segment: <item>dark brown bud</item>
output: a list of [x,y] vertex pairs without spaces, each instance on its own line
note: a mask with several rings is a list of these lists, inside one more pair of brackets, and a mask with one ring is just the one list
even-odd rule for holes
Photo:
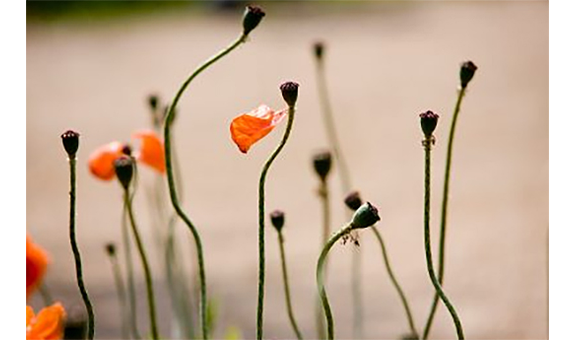
[[130,145],[129,144],[125,144],[122,148],[122,153],[127,156],[131,156],[132,154],[132,149]]
[[114,256],[116,252],[116,247],[114,243],[110,242],[105,245],[106,252],[107,252],[109,256]]
[[130,184],[133,176],[134,168],[134,162],[132,158],[128,156],[122,156],[114,160],[114,166],[117,178],[120,182],[125,190],[128,190]]
[[462,89],[465,89],[473,77],[476,70],[477,70],[477,66],[471,61],[467,61],[463,63],[462,64],[460,70],[460,77],[461,85]]
[[344,201],[347,207],[352,210],[355,211],[363,204],[363,202],[358,191],[354,191],[350,193],[345,197]]
[[68,130],[61,135],[61,137],[65,150],[70,158],[74,158],[77,152],[79,145],[79,133],[72,130]]
[[320,41],[318,41],[314,43],[313,47],[314,53],[317,59],[321,59],[323,58],[324,50],[324,43]]
[[425,112],[420,114],[420,122],[422,130],[424,134],[427,139],[431,138],[436,127],[438,122],[439,116],[433,112],[429,110]]
[[297,102],[299,84],[295,82],[289,81],[284,83],[280,86],[280,88],[281,92],[284,99],[287,104],[291,107],[295,106],[296,100]]
[[148,103],[153,112],[154,111],[158,108],[159,101],[159,99],[158,95],[154,94],[152,94],[148,96]]
[[260,7],[254,6],[247,6],[244,13],[243,21],[244,35],[248,35],[252,30],[256,28],[262,19],[265,15],[265,13]]
[[270,213],[270,217],[272,224],[277,231],[281,232],[285,222],[285,215],[283,211],[279,210],[274,210],[274,211]]
[[313,164],[315,171],[322,181],[325,181],[327,176],[330,171],[332,163],[332,157],[330,151],[324,151],[314,155],[313,160]]

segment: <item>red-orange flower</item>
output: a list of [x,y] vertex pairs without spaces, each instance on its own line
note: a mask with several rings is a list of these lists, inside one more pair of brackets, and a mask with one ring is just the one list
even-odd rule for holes
[[26,306],[26,340],[55,340],[62,339],[63,334],[63,330],[66,314],[62,305],[57,302],[50,306],[43,308],[36,316],[31,306]]
[[46,271],[49,260],[46,252],[32,241],[29,235],[27,235],[26,242],[26,293],[27,299],[30,295],[40,283]]
[[[115,176],[114,161],[118,158],[126,153],[126,149],[130,149],[127,144],[115,141],[100,147],[91,154],[88,161],[89,169],[93,175],[103,180],[112,180]],[[153,131],[144,130],[133,133],[132,138],[141,140],[140,148],[133,153],[137,160],[151,167],[161,173],[165,173],[164,147],[162,142]]]
[[274,111],[267,106],[262,104],[257,108],[247,113],[242,114],[233,119],[230,126],[230,130],[232,138],[242,153],[246,153],[253,144],[264,137],[274,129],[276,125],[280,123],[287,113],[287,109],[279,111]]

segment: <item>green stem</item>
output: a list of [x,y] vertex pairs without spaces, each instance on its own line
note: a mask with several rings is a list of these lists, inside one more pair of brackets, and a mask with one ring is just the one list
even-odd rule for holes
[[120,267],[117,258],[114,254],[108,254],[109,256],[113,274],[121,312],[122,336],[123,339],[129,339],[129,333],[127,319],[127,310],[125,305],[126,301],[126,294]]
[[452,317],[456,330],[458,339],[464,339],[463,329],[459,318],[453,306],[443,291],[441,285],[436,276],[433,265],[430,241],[430,197],[431,193],[430,184],[430,177],[431,149],[432,139],[426,139],[423,143],[425,150],[425,188],[424,211],[424,231],[425,245],[427,268],[430,279],[435,288],[436,292],[444,303]]
[[[319,195],[321,199],[322,203],[322,210],[323,224],[322,229],[321,248],[328,241],[330,233],[330,224],[329,193],[327,182],[325,179],[321,181],[319,191]],[[316,311],[316,326],[318,339],[325,339],[326,335],[325,324],[323,319],[321,302],[318,296]],[[325,272],[324,277],[327,278],[328,268],[328,264],[326,260],[325,268]]]
[[88,317],[88,326],[87,324],[88,339],[94,339],[94,315],[93,308],[86,289],[84,283],[82,271],[81,255],[77,244],[75,230],[75,224],[76,178],[76,161],[75,157],[69,157],[70,177],[70,205],[69,228],[69,234],[71,246],[73,252],[75,263],[77,284],[87,311]]
[[265,224],[265,182],[267,173],[272,163],[279,154],[285,145],[289,137],[293,124],[295,113],[295,107],[291,106],[288,110],[288,122],[284,134],[280,143],[273,152],[263,166],[259,181],[258,209],[259,215],[258,221],[259,225],[258,236],[259,261],[258,276],[258,292],[256,332],[258,340],[261,340],[263,336],[263,311],[265,279]]
[[348,234],[353,228],[351,224],[348,224],[332,235],[324,246],[318,260],[316,270],[316,278],[318,291],[324,311],[327,327],[327,339],[332,340],[334,339],[334,324],[331,310],[324,283],[324,279],[325,261],[328,253],[332,246],[343,236]]
[[396,290],[399,295],[406,313],[410,329],[411,329],[412,335],[414,335],[418,340],[419,336],[415,327],[414,322],[409,306],[407,299],[403,291],[392,270],[391,266],[383,239],[379,231],[375,228],[371,228],[373,231],[380,246],[382,253],[384,262],[389,276]]
[[124,251],[126,266],[127,277],[128,297],[129,308],[130,326],[132,334],[135,339],[142,339],[138,329],[137,324],[136,290],[135,286],[132,254],[129,236],[129,231],[127,221],[127,208],[125,204],[123,204],[122,223],[122,239]]
[[[457,119],[460,111],[460,106],[465,93],[465,88],[460,89],[452,118],[447,149],[443,190],[443,195],[441,213],[441,219],[439,241],[438,264],[438,282],[443,285],[444,275],[445,247],[447,220],[447,216],[449,193],[449,185],[452,156],[453,143],[455,132]],[[438,294],[435,294],[423,334],[423,340],[427,339],[431,328],[438,303],[439,298]]]
[[129,190],[125,189],[124,192],[124,203],[126,207],[132,230],[132,231],[141,260],[145,278],[150,320],[151,328],[151,338],[157,340],[159,337],[156,320],[155,299],[154,300],[153,283],[150,268],[143,244],[136,224],[131,204]]
[[291,301],[288,273],[287,270],[287,264],[285,256],[284,241],[283,235],[280,230],[278,233],[278,241],[280,249],[280,254],[282,267],[282,271],[284,283],[284,290],[287,310],[291,325],[298,339],[302,340],[303,338],[299,329],[296,322],[293,311]]
[[164,124],[164,146],[167,176],[171,202],[175,211],[188,227],[193,235],[197,251],[197,257],[200,285],[200,317],[202,328],[202,338],[207,340],[208,334],[206,319],[206,310],[207,306],[205,274],[202,245],[200,236],[197,230],[191,221],[184,212],[179,202],[176,187],[172,162],[171,137],[171,126],[174,119],[174,113],[180,98],[192,80],[210,65],[229,53],[246,40],[247,36],[242,34],[235,42],[220,52],[209,59],[192,73],[179,89],[171,103],[166,116]]

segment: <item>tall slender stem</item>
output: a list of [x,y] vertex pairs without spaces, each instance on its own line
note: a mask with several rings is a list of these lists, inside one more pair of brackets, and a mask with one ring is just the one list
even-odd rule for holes
[[75,263],[77,284],[87,311],[88,317],[87,333],[88,339],[94,339],[94,314],[92,304],[89,298],[83,279],[81,257],[76,238],[75,227],[76,183],[76,157],[69,157],[70,179],[70,205],[69,228],[69,234],[71,246],[73,252]]
[[200,284],[200,316],[202,332],[202,338],[207,340],[208,332],[206,318],[207,299],[205,274],[202,243],[198,232],[194,225],[184,212],[179,202],[175,180],[173,165],[171,143],[171,126],[174,119],[174,113],[180,98],[193,79],[209,66],[233,50],[246,40],[247,36],[242,33],[238,39],[229,46],[209,59],[194,71],[181,86],[170,105],[164,123],[164,144],[166,167],[167,177],[170,197],[173,207],[178,215],[189,228],[193,236],[196,245],[198,268]]
[[159,337],[156,320],[155,299],[154,297],[153,284],[150,267],[148,261],[146,254],[135,220],[131,204],[130,194],[128,189],[124,189],[124,203],[126,207],[132,231],[141,260],[145,278],[150,322],[151,328],[151,338],[157,340]]
[[129,230],[127,220],[127,206],[123,203],[123,209],[121,225],[122,225],[122,239],[126,264],[128,296],[130,329],[132,334],[135,339],[142,339],[138,329],[137,324],[136,290],[135,286],[132,254],[129,236]]
[[431,172],[430,168],[431,158],[431,149],[432,139],[426,139],[423,143],[425,151],[425,181],[424,186],[425,186],[424,209],[424,234],[427,268],[430,279],[435,288],[436,292],[444,303],[452,317],[456,330],[458,339],[464,339],[464,335],[461,323],[456,311],[445,294],[436,276],[433,265],[430,241],[430,198],[431,194],[430,183]]
[[122,339],[128,339],[129,335],[128,323],[127,320],[128,316],[128,312],[126,306],[126,294],[120,267],[117,258],[115,254],[108,254],[110,261],[115,284],[121,313],[121,317]]
[[324,311],[327,328],[327,339],[332,340],[334,339],[334,325],[333,318],[329,302],[325,288],[324,279],[325,260],[330,249],[341,237],[348,234],[353,228],[351,224],[348,224],[332,235],[324,246],[318,260],[316,270],[316,280],[319,294]]
[[289,137],[293,124],[295,113],[295,107],[290,106],[288,110],[288,120],[284,134],[280,143],[273,152],[263,166],[259,181],[258,200],[258,222],[259,226],[258,235],[258,248],[259,256],[258,279],[258,294],[256,330],[256,335],[258,340],[261,340],[263,336],[263,317],[264,299],[265,277],[265,200],[265,182],[267,173],[272,163],[284,147]]
[[[322,203],[322,231],[321,248],[328,241],[330,233],[330,227],[331,223],[330,220],[329,197],[329,192],[327,183],[327,179],[322,179],[320,183],[319,193]],[[325,339],[326,335],[325,324],[323,319],[321,302],[318,296],[316,311],[316,327],[318,339]],[[328,264],[326,260],[324,278],[327,278],[328,268]]]
[[285,255],[284,242],[283,234],[282,234],[281,229],[278,233],[278,240],[280,251],[282,270],[284,285],[284,290],[287,310],[291,325],[298,339],[301,340],[303,339],[302,335],[299,329],[294,315],[292,306],[290,293],[288,273],[287,268],[287,263]]
[[[449,194],[449,184],[452,159],[452,154],[453,144],[457,120],[460,110],[460,106],[465,93],[465,88],[460,88],[454,111],[452,118],[447,148],[447,152],[445,168],[445,174],[443,186],[443,192],[439,240],[438,263],[438,280],[441,285],[443,284],[444,276],[445,248],[447,221],[447,217]],[[435,313],[439,299],[439,295],[435,294],[423,334],[423,340],[427,339],[433,322]]]
[[371,228],[373,231],[380,246],[382,253],[384,262],[389,276],[396,290],[399,295],[405,311],[411,331],[413,336],[419,338],[414,322],[410,308],[406,297],[392,270],[391,265],[387,253],[383,238],[377,228]]

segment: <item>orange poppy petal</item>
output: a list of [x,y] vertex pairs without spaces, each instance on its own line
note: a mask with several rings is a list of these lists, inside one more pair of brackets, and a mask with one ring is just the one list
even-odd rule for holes
[[137,160],[151,167],[161,173],[165,173],[165,166],[164,145],[156,133],[150,130],[143,131],[139,131],[133,134],[131,138],[136,138],[141,140],[141,145],[136,155]]
[[32,307],[28,306],[26,306],[26,326],[27,328],[30,324],[35,315],[33,310]]
[[27,234],[26,245],[26,293],[27,299],[31,294],[37,287],[40,283],[46,271],[47,266],[49,261],[47,253],[40,247],[33,242],[31,238]]
[[88,162],[89,168],[91,173],[100,179],[105,180],[109,180],[113,179],[115,175],[115,171],[113,163],[115,159],[122,155],[125,144],[118,142],[113,142],[100,147],[95,150],[90,156]]
[[260,105],[258,108],[248,113],[243,114],[233,119],[230,126],[230,130],[232,138],[242,153],[246,153],[253,144],[267,135],[285,117],[287,110],[282,110],[275,113],[272,109],[265,105]]
[[[41,310],[36,317],[32,317],[29,323],[27,323],[26,336],[27,340],[37,339],[38,340],[54,340],[61,339],[63,335],[63,330],[66,314],[62,305],[58,302]],[[27,308],[27,314],[28,312],[28,306]]]

